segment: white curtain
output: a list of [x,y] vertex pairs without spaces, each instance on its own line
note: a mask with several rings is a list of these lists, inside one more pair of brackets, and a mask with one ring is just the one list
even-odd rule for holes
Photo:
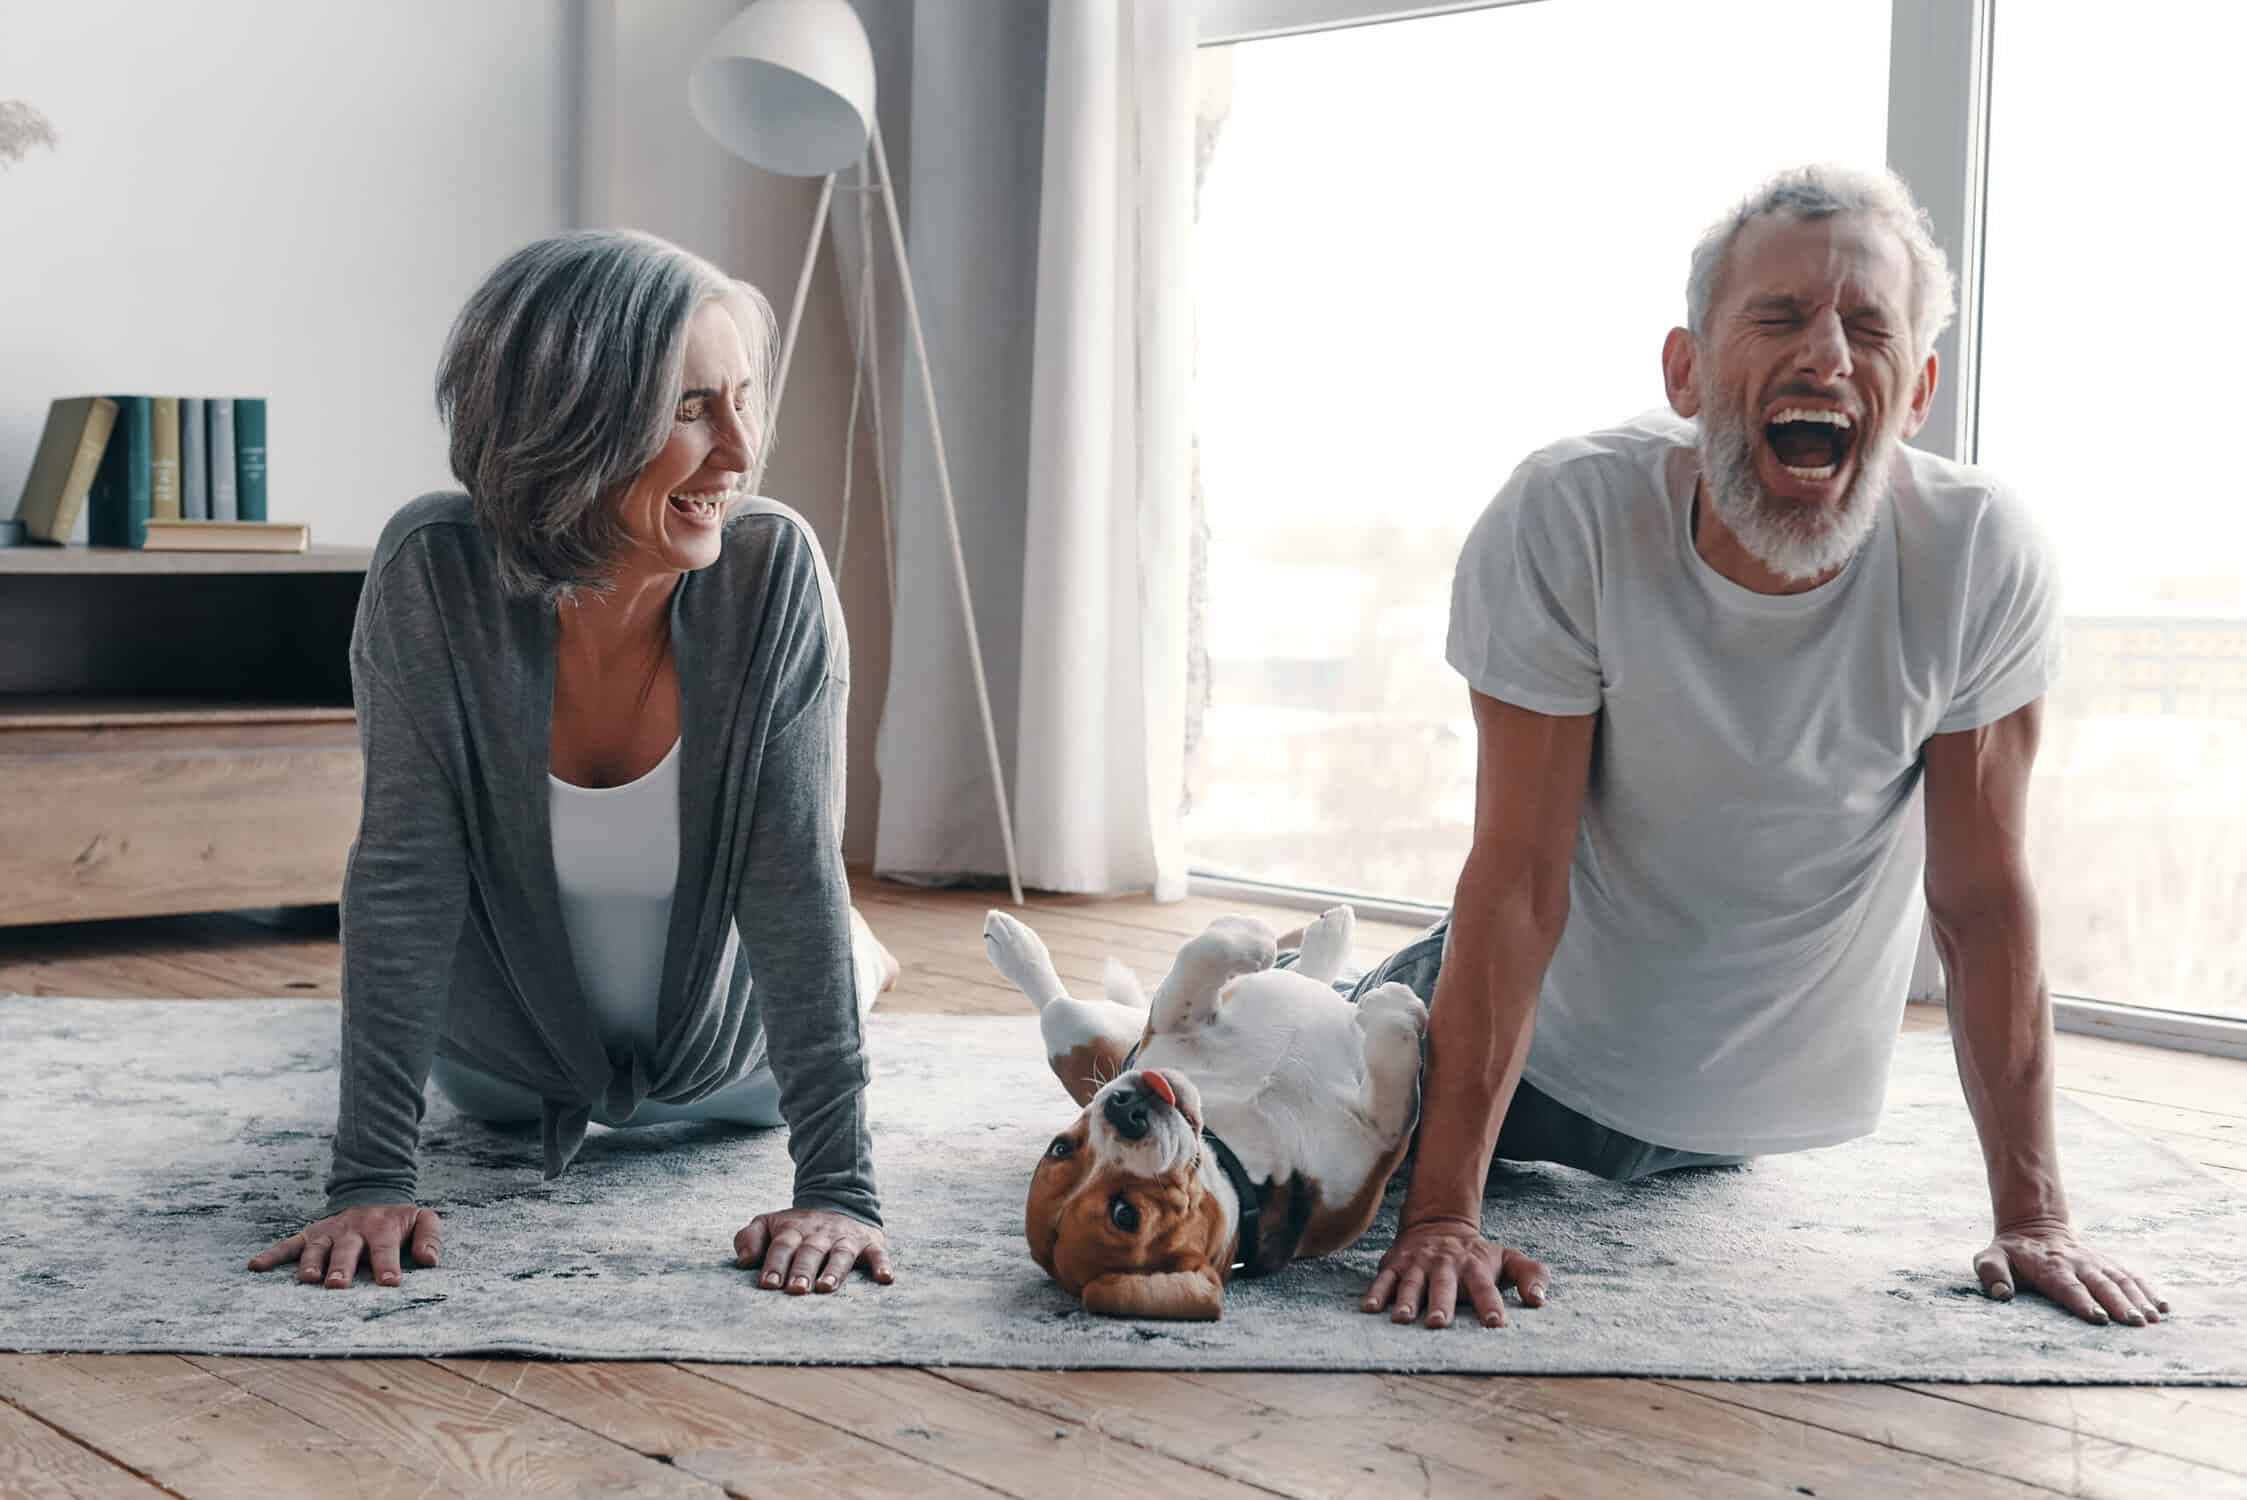
[[1183,784],[1191,345],[1190,240],[1193,202],[1192,13],[1182,0],[1073,0],[1050,13],[1025,565],[1016,799],[1026,881],[1069,892],[1152,889],[1159,900],[1182,899],[1186,876],[1179,826]]
[[[1026,381],[988,363],[968,373],[980,401],[1026,414],[1026,449],[1010,483],[1018,508],[993,495],[970,531],[963,486],[963,537],[985,566],[977,582],[977,621],[1001,625],[983,639],[1010,778],[1018,857],[1026,886],[1080,892],[1150,889],[1162,900],[1184,897],[1185,870],[1179,823],[1183,784],[1190,453],[1193,12],[1188,0],[1065,0],[1046,11],[1031,357]],[[908,447],[900,500],[900,593],[881,743],[882,801],[876,865],[886,873],[934,876],[1004,872],[978,719],[965,668],[937,661],[942,650],[965,651],[940,532],[924,525],[918,553],[904,526],[916,457]],[[916,35],[914,222],[930,212],[933,185],[920,129],[926,81]],[[983,598],[993,559],[1017,560],[1010,601]],[[956,485],[962,476],[953,412],[962,392],[938,386]],[[957,67],[990,73],[987,48],[948,48]],[[1010,253],[988,239],[958,249],[986,259]],[[907,571],[925,575],[908,599]]]

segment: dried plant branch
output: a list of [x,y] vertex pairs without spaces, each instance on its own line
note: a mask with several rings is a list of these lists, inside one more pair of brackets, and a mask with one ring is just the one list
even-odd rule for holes
[[33,148],[39,146],[54,148],[59,141],[53,127],[44,115],[22,100],[0,100],[0,162],[11,162],[22,159]]

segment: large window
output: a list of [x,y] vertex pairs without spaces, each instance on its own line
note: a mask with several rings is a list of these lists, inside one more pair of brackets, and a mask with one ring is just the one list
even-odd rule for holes
[[1195,243],[1198,443],[1209,543],[1205,632],[1211,696],[1189,780],[1188,848],[1198,868],[1287,883],[1447,903],[1471,832],[1473,745],[1465,685],[1442,659],[1452,566],[1467,529],[1518,461],[1541,444],[1661,405],[1659,344],[1682,315],[1688,250],[1707,224],[1769,171],[1799,159],[1883,160],[1887,121],[1890,0],[1554,1],[1201,49],[1204,168]]
[[1978,455],[2036,508],[2059,555],[2067,603],[2068,666],[2049,708],[2030,825],[2048,971],[2054,990],[2114,1001],[2247,1017],[2247,541],[2247,482],[2224,450],[2247,330],[2227,157],[2247,135],[2247,114],[2234,75],[2247,50],[2247,9],[2171,0],[2115,12],[2097,26],[2061,7],[2005,2],[1994,17]]
[[[1203,48],[1203,166],[1195,249],[1198,457],[1209,548],[1204,618],[1210,701],[1189,769],[1188,847],[1199,871],[1436,904],[1447,901],[1469,841],[1474,751],[1464,686],[1442,660],[1451,571],[1463,535],[1518,459],[1545,442],[1661,404],[1657,346],[1682,313],[1686,252],[1706,223],[1774,166],[1816,158],[1874,162],[1933,146],[1944,167],[1897,161],[1936,214],[1970,294],[1962,337],[1979,362],[1975,422],[1937,421],[1921,441],[1987,462],[2037,509],[2058,549],[2066,593],[2069,669],[2049,708],[2030,831],[2049,975],[2059,993],[2247,1019],[2247,482],[2217,456],[2247,315],[2236,296],[2223,145],[2247,137],[2247,112],[2228,72],[2247,51],[2247,9],[2165,0],[2087,26],[2073,9],[1999,0],[1989,38],[1987,158],[1974,161],[1967,0],[1553,0]],[[1959,43],[1899,48],[1891,78],[1891,28],[1955,28]],[[1292,0],[1326,19],[1382,8],[1378,0]],[[1969,207],[1983,210],[1987,254],[1963,259]],[[1242,15],[1286,11],[1288,0],[1203,0]],[[1943,400],[1956,402],[1973,359],[1953,358]]]

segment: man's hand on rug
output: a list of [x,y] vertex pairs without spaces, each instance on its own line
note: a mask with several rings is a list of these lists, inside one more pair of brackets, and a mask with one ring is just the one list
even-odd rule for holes
[[2134,1327],[2157,1322],[2170,1308],[2150,1284],[2098,1250],[2081,1244],[2065,1222],[2032,1224],[2000,1230],[1993,1242],[1975,1257],[1974,1269],[1986,1295],[1999,1301],[2013,1298],[2016,1281],[2031,1287],[2085,1321],[2101,1325],[2115,1320]]
[[364,1253],[376,1284],[395,1287],[401,1280],[401,1246],[409,1244],[416,1263],[427,1268],[438,1265],[441,1230],[440,1218],[433,1210],[408,1204],[357,1206],[323,1219],[267,1248],[249,1260],[247,1268],[258,1273],[290,1260],[298,1262],[300,1283],[324,1282],[330,1290],[349,1287]]
[[757,1216],[735,1234],[734,1245],[738,1267],[762,1266],[759,1287],[797,1293],[834,1291],[858,1264],[864,1264],[873,1281],[887,1285],[895,1279],[883,1231],[846,1215],[820,1209],[790,1209]]
[[1361,1307],[1366,1313],[1379,1312],[1394,1300],[1393,1322],[1411,1323],[1424,1307],[1426,1327],[1442,1328],[1451,1321],[1463,1289],[1483,1326],[1499,1327],[1505,1323],[1503,1287],[1516,1286],[1524,1306],[1541,1307],[1546,1299],[1549,1277],[1545,1266],[1521,1252],[1495,1244],[1483,1237],[1478,1224],[1458,1219],[1441,1218],[1420,1221],[1403,1228],[1385,1255]]

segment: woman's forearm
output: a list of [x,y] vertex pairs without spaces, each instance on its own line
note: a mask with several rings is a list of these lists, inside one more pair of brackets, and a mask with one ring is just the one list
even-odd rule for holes
[[849,887],[843,864],[832,760],[843,698],[833,680],[808,709],[765,744],[737,920],[750,955],[752,993],[758,998],[796,1175],[795,1206],[833,1209],[877,1226],[881,1223],[865,1104],[868,1074],[854,969]]
[[349,1207],[411,1201],[417,1188],[416,1155],[426,1081],[448,1003],[451,963],[470,898],[465,836],[446,780],[405,718],[406,708],[377,670],[354,663],[355,695],[365,756],[362,825],[351,851],[342,896],[342,990],[338,1117],[327,1194],[330,1214]]

